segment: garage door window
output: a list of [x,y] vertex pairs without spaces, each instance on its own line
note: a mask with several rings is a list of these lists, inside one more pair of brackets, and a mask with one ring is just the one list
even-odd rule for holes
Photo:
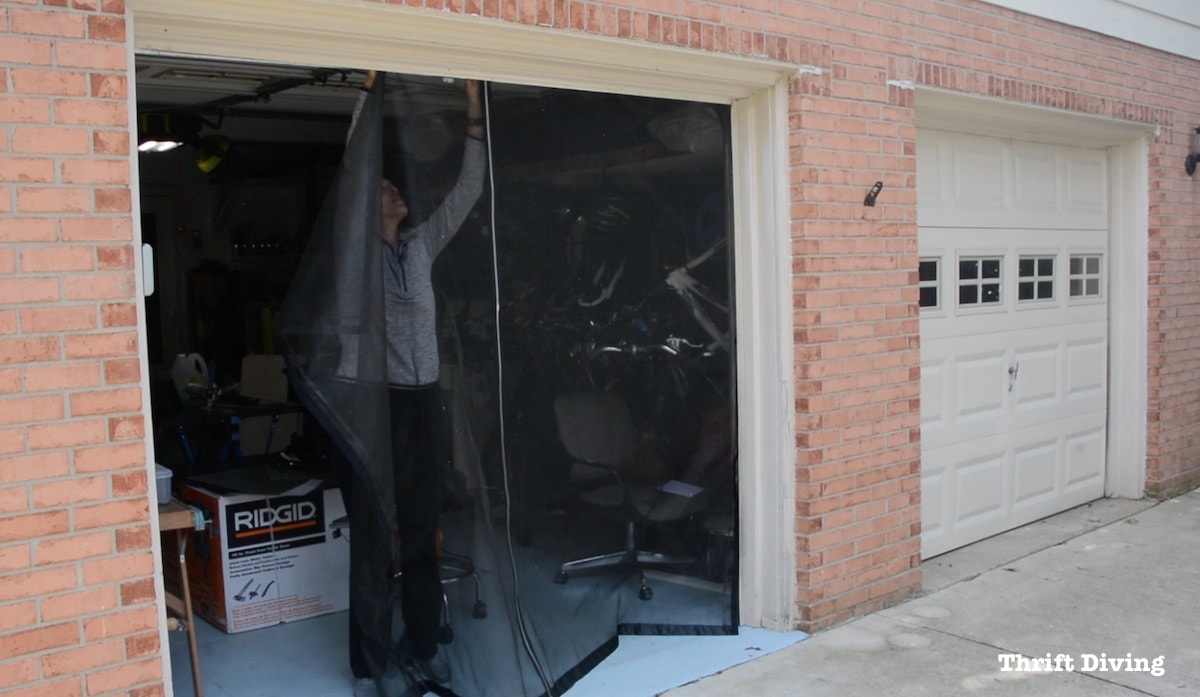
[[1054,296],[1054,256],[1022,256],[1018,264],[1018,301],[1023,302],[1053,300]]
[[940,307],[939,285],[940,277],[940,260],[936,258],[922,258],[919,263],[918,277],[919,281],[919,306],[923,308],[936,309]]
[[998,257],[962,257],[959,261],[958,288],[959,306],[995,305],[1001,302],[1002,259]]
[[1096,298],[1101,296],[1101,255],[1095,254],[1074,254],[1070,256],[1069,279],[1070,297],[1078,299],[1087,298]]

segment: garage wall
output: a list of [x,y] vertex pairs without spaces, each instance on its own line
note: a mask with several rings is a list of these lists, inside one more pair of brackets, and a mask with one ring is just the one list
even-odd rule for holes
[[[1176,494],[1200,483],[1200,361],[1196,185],[1183,171],[1188,135],[1199,122],[1198,63],[969,0],[862,0],[847,12],[801,0],[764,5],[717,3],[635,8],[623,3],[472,1],[421,4],[431,11],[784,61],[797,68],[789,90],[791,228],[775,231],[792,239],[796,441],[795,466],[796,625],[810,631],[880,607],[919,590],[919,402],[915,129],[918,85],[1161,127],[1149,144],[1149,230],[1150,257],[1146,491],[1155,497]],[[128,130],[129,18],[138,5],[120,0],[1,1],[0,66],[4,130],[0,133],[0,595],[0,695],[162,694],[161,580],[155,573],[153,504],[147,497],[144,384],[137,357],[145,338],[139,326]],[[864,206],[864,195],[877,180],[884,183],[875,206]]]

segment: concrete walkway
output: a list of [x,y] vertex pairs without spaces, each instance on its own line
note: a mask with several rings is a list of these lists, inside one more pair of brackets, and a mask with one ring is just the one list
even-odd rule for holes
[[793,646],[662,694],[672,697],[848,697],[1076,696],[1081,697],[1200,696],[1200,489],[1164,502],[1105,499],[927,561],[924,565],[924,592],[920,597],[817,634]]

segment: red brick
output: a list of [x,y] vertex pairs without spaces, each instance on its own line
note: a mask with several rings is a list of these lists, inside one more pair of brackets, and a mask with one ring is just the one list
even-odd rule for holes
[[[124,42],[126,38],[124,17],[114,17],[92,16],[88,18],[88,37],[96,41]],[[123,63],[113,68],[124,68]]]
[[29,455],[7,457],[4,461],[4,466],[0,468],[0,484],[25,483],[64,476],[70,472],[69,457],[66,452],[49,452]]
[[149,503],[147,499],[120,500],[94,504],[74,506],[74,530],[89,530],[94,528],[125,524],[147,520]]
[[148,492],[148,473],[143,470],[131,470],[113,474],[111,478],[113,497],[123,497],[133,495],[145,496]]
[[57,229],[54,221],[47,219],[12,217],[0,219],[0,243],[37,242],[52,242],[56,240],[57,234]]
[[[39,664],[35,658],[25,658],[4,663],[4,669],[0,671],[0,690],[23,684],[35,682],[40,676]],[[10,696],[13,692],[6,692]]]
[[67,271],[90,271],[96,269],[96,252],[93,247],[79,246],[60,246],[58,247],[33,247],[23,250],[19,255],[21,271],[28,273],[47,273]]
[[105,361],[103,365],[105,383],[111,385],[139,382],[141,378],[141,368],[138,359],[119,359]]
[[132,270],[134,266],[134,260],[133,247],[126,245],[119,246],[101,246],[96,249],[99,269],[107,270]]
[[[77,570],[71,566],[39,570],[31,570],[25,573],[6,578],[4,583],[0,585],[0,603],[4,603],[42,597],[61,591],[73,590],[76,586]],[[0,650],[0,660],[3,660],[4,653]],[[0,635],[1,643],[4,635]]]
[[92,334],[85,336],[65,336],[65,345],[66,357],[73,360],[77,359],[130,357],[137,355],[137,335],[133,332],[112,332],[100,334]]
[[[94,192],[94,205],[97,213],[129,213],[131,209],[131,196],[128,188],[96,188]],[[127,154],[129,150],[129,138],[123,135],[121,139],[101,139],[98,132],[96,147],[98,151],[104,148],[115,148],[120,150],[114,154]]]
[[76,417],[103,414],[109,414],[135,411],[141,408],[142,400],[142,392],[140,387],[91,391],[72,394],[69,400],[71,415]]
[[13,69],[10,74],[14,93],[21,94],[53,95],[64,96],[82,96],[87,94],[88,88],[88,83],[86,74],[82,72],[69,72],[64,70],[48,69]]
[[35,563],[45,566],[107,557],[113,553],[113,541],[111,533],[104,532],[80,534],[39,541],[35,547]]
[[96,328],[96,308],[92,305],[76,305],[72,306],[62,306],[27,308],[22,309],[20,314],[22,326],[27,333],[44,333],[78,331]]
[[47,594],[40,602],[42,622],[48,622],[77,618],[83,616],[103,613],[120,607],[117,589],[113,584],[63,593]]
[[97,694],[120,690],[127,690],[137,685],[155,680],[162,680],[162,660],[156,657],[152,659],[126,663],[118,667],[108,670],[91,672],[86,679],[87,688],[90,694]]
[[[78,128],[21,126],[13,129],[12,140],[12,151],[19,153],[73,155],[87,154],[90,144],[90,138],[87,130]],[[77,210],[73,205],[58,210],[66,212]],[[67,197],[65,191],[57,191],[58,196]]]
[[153,632],[140,635],[130,636],[125,639],[125,651],[126,655],[132,658],[138,658],[158,655],[162,647],[158,633]]
[[96,387],[101,384],[100,379],[99,366],[92,364],[58,364],[49,366],[30,366],[25,369],[25,389],[27,393],[78,388]]
[[112,640],[90,643],[84,646],[46,654],[41,659],[43,677],[52,678],[77,673],[88,673],[96,669],[121,663],[124,658],[124,642],[120,640]]
[[71,219],[64,219],[60,222],[63,241],[69,242],[88,241],[108,242],[117,241],[131,242],[133,238],[133,228],[131,219],[124,217],[106,217],[94,216],[89,218]]
[[102,325],[106,328],[128,327],[137,326],[137,306],[131,303],[127,304],[113,303],[106,303],[101,307]]
[[158,625],[157,611],[154,606],[144,606],[107,613],[101,616],[83,619],[83,630],[85,640],[90,642],[115,637],[121,637],[151,629],[155,629]]
[[116,532],[116,543],[118,552],[126,552],[140,550],[146,550],[150,548],[152,532],[148,525],[136,525],[134,526],[119,528]]
[[0,158],[0,182],[25,183],[51,183],[55,181],[55,173],[54,160],[47,158]]
[[108,498],[108,485],[107,478],[102,476],[74,477],[70,479],[53,481],[33,485],[32,492],[34,504],[37,508],[55,508],[75,504],[102,501]]
[[141,440],[145,437],[144,418],[139,416],[111,418],[108,421],[108,437],[111,442],[118,442],[132,440]]
[[[112,101],[100,102],[90,99],[60,99],[55,102],[55,123],[62,125],[79,125],[93,127],[126,127],[130,121],[128,111],[125,101]],[[118,160],[85,160],[72,163],[68,161],[69,168],[64,165],[63,183],[121,183],[130,181],[127,162]]]
[[156,597],[156,588],[154,578],[145,578],[121,584],[120,591],[121,605],[126,606],[137,605],[139,604],[153,602]]
[[19,399],[11,398],[0,400],[0,425],[23,424],[30,424],[61,419],[63,415],[63,401],[61,397],[55,396],[44,396]]
[[0,117],[5,123],[14,124],[22,123],[29,124],[45,124],[50,122],[51,106],[49,98],[21,96],[23,97],[0,97]]
[[123,71],[126,65],[126,56],[124,47],[118,46],[100,46],[93,44],[58,43],[56,50],[56,55],[60,66],[72,68],[82,68],[98,70],[104,70]]
[[[106,99],[125,99],[128,95],[128,82],[125,75],[94,73],[90,76],[90,95],[95,98]],[[89,60],[95,56],[88,55],[84,60]],[[60,61],[63,59],[60,54]]]
[[33,10],[19,10],[15,9],[10,12],[11,22],[11,31],[17,34],[27,34],[37,36],[72,38],[85,38],[85,19],[83,15],[75,13]]
[[[96,130],[93,135],[93,148],[95,153],[99,155],[128,155],[131,151],[131,136],[126,130]],[[96,189],[98,204],[102,194],[105,201],[108,205],[104,207],[97,205],[97,212],[129,212],[131,208],[114,209],[111,204],[114,194],[114,190],[104,190]],[[124,196],[128,199],[130,194],[125,189]]]
[[84,276],[67,276],[63,282],[66,299],[74,301],[85,300],[120,299],[134,297],[136,288],[134,277],[130,274],[111,273],[111,274]]
[[140,467],[144,467],[146,463],[145,450],[142,444],[122,444],[95,448],[84,448],[76,450],[74,454],[75,472],[79,474],[97,472],[109,472]]
[[81,677],[69,677],[64,679],[52,681],[48,680],[39,681],[31,686],[6,692],[4,697],[82,697],[84,688]]
[[85,445],[94,445],[104,442],[106,436],[105,421],[73,421],[55,424],[37,425],[31,425],[27,432],[29,450],[38,450],[75,447]]
[[44,277],[23,278],[19,277],[10,279],[0,279],[0,297],[3,297],[6,303],[18,304],[29,303],[43,303],[54,302],[60,300],[59,282],[56,278]]
[[51,65],[53,43],[46,40],[23,38],[9,36],[0,38],[0,62],[30,65]]
[[78,642],[80,631],[78,624],[72,621],[53,625],[45,625],[32,629],[8,634],[0,636],[0,660],[27,654],[33,654],[44,650],[67,646]]
[[4,633],[18,629],[32,627],[38,622],[38,606],[33,600],[8,604],[0,606],[0,633]]

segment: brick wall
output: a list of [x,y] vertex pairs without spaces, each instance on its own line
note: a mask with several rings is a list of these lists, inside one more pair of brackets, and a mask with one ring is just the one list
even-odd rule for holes
[[162,673],[152,554],[140,379],[129,154],[125,7],[120,0],[0,3],[0,114],[0,424],[0,693],[24,696],[45,695],[162,694]]
[[[1196,63],[967,0],[862,0],[848,4],[797,0],[769,3],[588,3],[471,1],[445,4],[446,11],[775,59],[799,67],[791,86],[791,194],[795,347],[797,611],[801,628],[813,630],[884,605],[919,590],[919,331],[916,303],[915,84],[1161,125],[1150,149],[1150,296],[1148,493],[1163,497],[1200,484],[1200,339],[1197,335],[1196,185],[1181,171],[1189,133],[1200,121]],[[117,0],[1,1],[0,99],[0,340],[0,692],[7,695],[162,694],[145,467],[133,265],[124,3]],[[875,208],[861,203],[876,179],[886,184]],[[443,3],[417,3],[442,12]]]
[[[885,605],[919,588],[919,325],[915,303],[916,231],[914,86],[937,87],[1015,102],[1162,126],[1150,149],[1150,334],[1148,495],[1169,497],[1200,484],[1200,365],[1200,341],[1195,332],[1198,243],[1193,232],[1200,209],[1191,199],[1194,187],[1182,170],[1190,129],[1200,123],[1200,105],[1188,89],[1200,75],[1197,63],[977,2],[856,2],[845,10],[795,4],[806,60],[793,87],[791,118],[796,361],[798,612],[803,629],[816,629]],[[886,182],[877,207],[863,207],[862,198],[875,179]]]

